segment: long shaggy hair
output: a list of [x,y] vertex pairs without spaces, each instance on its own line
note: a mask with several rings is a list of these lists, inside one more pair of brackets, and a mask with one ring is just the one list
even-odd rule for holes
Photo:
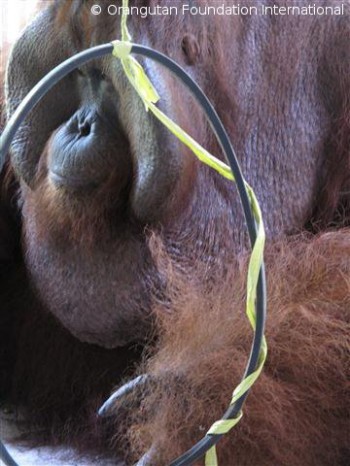
[[[16,396],[13,402],[25,404],[36,443],[67,443],[84,453],[91,451],[126,459],[127,464],[131,464],[153,445],[156,453],[151,465],[165,465],[198,441],[227,408],[234,388],[242,377],[252,339],[252,331],[244,314],[247,258],[240,255],[235,263],[230,263],[216,284],[207,281],[208,270],[205,263],[197,263],[197,273],[191,277],[167,251],[166,243],[157,234],[149,239],[153,256],[167,280],[166,298],[155,296],[153,310],[155,315],[157,339],[147,349],[136,373],[149,373],[148,383],[114,405],[112,419],[98,420],[95,412],[104,399],[123,373],[123,363],[120,353],[80,343],[56,324],[51,316],[38,310],[35,318],[22,309],[21,335],[17,335],[17,365],[12,393]],[[220,466],[284,465],[323,466],[345,465],[349,455],[350,337],[350,230],[345,229],[316,236],[303,234],[269,244],[266,253],[268,281],[268,308],[267,337],[269,352],[265,369],[248,397],[241,422],[219,442],[218,451]],[[129,370],[124,373],[124,381],[133,377],[129,361]],[[134,348],[134,361],[139,358],[138,350]]]
[[[244,408],[243,420],[218,444],[219,463],[223,466],[235,464],[242,466],[278,464],[312,466],[341,465],[349,453],[350,337],[350,231],[345,229],[338,232],[330,232],[314,237],[303,235],[269,245],[266,254],[268,277],[268,310],[267,337],[269,348],[268,360],[261,377],[253,388]],[[252,333],[244,313],[244,303],[247,259],[242,257],[223,278],[219,287],[200,286],[197,278],[195,282],[178,270],[158,239],[153,238],[151,244],[158,265],[164,269],[169,279],[168,299],[166,303],[158,302],[154,310],[158,319],[159,338],[151,356],[140,370],[151,376],[143,391],[115,404],[116,423],[119,411],[131,406],[123,433],[127,432],[128,457],[134,460],[153,445],[158,453],[152,464],[166,464],[197,442],[227,408],[233,389],[240,381],[250,348]],[[114,442],[119,443],[121,439],[116,436]]]

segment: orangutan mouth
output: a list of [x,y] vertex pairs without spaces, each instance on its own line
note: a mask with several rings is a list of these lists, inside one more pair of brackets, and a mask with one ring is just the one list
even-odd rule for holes
[[[117,170],[120,184],[130,175],[131,158],[129,154],[129,143],[119,124],[112,125],[109,121],[116,121],[116,115],[101,116],[101,112],[96,108],[88,108],[84,107],[76,112],[69,120],[58,128],[52,136],[49,145],[49,155],[48,159],[49,177],[56,188],[65,188],[77,190],[98,187],[110,176],[111,172]],[[108,119],[113,116],[113,120]]]

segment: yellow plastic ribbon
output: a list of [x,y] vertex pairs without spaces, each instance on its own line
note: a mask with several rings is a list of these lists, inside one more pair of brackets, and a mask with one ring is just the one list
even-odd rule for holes
[[182,142],[196,155],[199,160],[213,168],[226,178],[233,180],[234,178],[231,170],[229,166],[211,154],[159,109],[155,104],[159,101],[159,96],[139,62],[133,56],[124,56],[128,49],[131,49],[131,44],[120,41],[114,41],[113,55],[120,59],[125,73],[128,79],[142,100],[147,111],[150,110],[156,117],[160,121]]
[[[256,317],[255,306],[259,274],[263,259],[263,254],[265,242],[265,235],[260,207],[253,190],[246,182],[245,185],[248,192],[253,213],[258,228],[257,237],[249,262],[248,271],[247,290],[246,313],[254,331],[256,327]],[[233,392],[230,405],[232,405],[245,393],[251,388],[261,374],[267,355],[267,344],[265,335],[262,340],[262,344],[260,350],[258,365],[255,371],[243,379]],[[228,433],[242,418],[242,411],[236,418],[228,420],[220,420],[214,423],[208,431],[207,435],[224,434]],[[205,466],[217,466],[218,463],[215,445],[208,450],[205,459]]]
[[[123,0],[123,12],[121,22],[121,41],[114,41],[113,55],[120,59],[124,71],[129,81],[145,105],[146,111],[150,110],[158,120],[195,154],[199,160],[216,170],[224,177],[234,181],[234,176],[229,166],[211,154],[160,110],[156,105],[160,98],[156,90],[138,61],[130,55],[132,47],[130,34],[127,27],[128,7],[128,0]],[[265,240],[265,234],[261,210],[253,189],[245,182],[253,214],[257,227],[257,238],[250,257],[248,269],[246,311],[251,326],[255,331],[256,325],[256,316],[255,307],[259,274],[263,259]],[[267,355],[267,344],[264,336],[259,355],[258,366],[255,371],[243,379],[233,392],[230,405],[234,404],[239,398],[251,388],[261,374]],[[207,432],[208,435],[226,434],[239,422],[243,415],[241,411],[236,418],[216,421]],[[205,466],[217,466],[218,464],[215,445],[206,453]]]

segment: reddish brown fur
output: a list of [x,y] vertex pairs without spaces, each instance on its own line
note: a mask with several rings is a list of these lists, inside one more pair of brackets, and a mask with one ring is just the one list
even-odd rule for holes
[[[140,410],[130,399],[128,405],[134,409],[125,413],[125,406],[117,408],[113,447],[101,440],[105,432],[96,426],[92,414],[106,391],[106,373],[101,380],[101,386],[96,385],[96,372],[90,373],[89,367],[100,365],[101,374],[108,369],[111,384],[115,376],[112,352],[102,368],[100,360],[91,361],[95,351],[86,344],[84,349],[65,332],[57,333],[51,323],[29,320],[21,339],[22,354],[32,354],[26,350],[27,333],[34,331],[35,340],[42,343],[35,351],[43,356],[32,367],[29,359],[22,367],[22,378],[37,376],[34,393],[32,388],[27,394],[33,416],[38,405],[46,406],[51,434],[46,433],[40,440],[73,443],[86,451],[88,444],[118,452],[122,445],[128,445],[126,455],[135,459],[155,441],[160,451],[159,464],[165,464],[193,444],[226,409],[232,390],[241,377],[251,341],[251,332],[244,314],[246,259],[242,257],[222,282],[220,289],[208,290],[199,285],[198,277],[194,280],[185,279],[171,257],[164,251],[161,238],[152,236],[150,245],[159,265],[171,284],[165,305],[155,299],[154,311],[158,317],[159,343],[148,350],[154,355],[139,371],[147,371],[159,381],[150,394],[147,390]],[[269,295],[267,336],[269,345],[268,361],[261,379],[254,387],[245,407],[243,421],[219,444],[220,465],[230,466],[233,460],[240,466],[281,464],[310,466],[343,464],[348,454],[348,443],[350,380],[349,360],[350,350],[350,268],[348,258],[350,252],[349,229],[338,232],[329,232],[314,238],[304,235],[269,245],[267,252]],[[82,369],[77,373],[76,398],[56,412],[57,421],[53,423],[50,406],[58,397],[72,386],[72,375],[80,365]],[[57,357],[56,344],[70,349],[71,370],[65,363],[61,366],[53,357]],[[79,413],[80,398],[88,396],[92,403]],[[58,389],[52,382],[58,377],[67,382]],[[83,419],[88,415],[91,420],[90,429]],[[81,361],[89,359],[85,372]],[[51,361],[52,377],[46,361]],[[66,421],[63,432],[60,417]],[[120,422],[126,415],[126,425]],[[51,326],[53,332],[50,338],[48,333]],[[105,350],[99,350],[101,358]]]
[[[330,232],[314,238],[305,235],[268,245],[266,261],[268,270],[268,317],[267,334],[269,354],[264,372],[248,398],[241,423],[221,442],[218,451],[221,466],[236,464],[240,466],[281,464],[310,466],[343,464],[349,452],[350,340],[350,266],[348,258],[350,253],[350,230]],[[139,413],[129,431],[136,459],[154,442],[160,450],[159,464],[166,464],[199,440],[215,420],[219,419],[227,407],[233,389],[239,382],[248,355],[252,334],[244,314],[244,303],[246,272],[245,259],[241,260],[221,282],[221,286],[210,291],[180,274],[158,244],[155,251],[167,273],[171,272],[172,289],[168,291],[172,297],[171,313],[160,304],[155,307],[158,318],[160,338],[154,355],[143,369],[159,380],[159,388],[146,395]]]

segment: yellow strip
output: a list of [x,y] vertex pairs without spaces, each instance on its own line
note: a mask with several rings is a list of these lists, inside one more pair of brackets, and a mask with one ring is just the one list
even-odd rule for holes
[[121,21],[121,35],[122,41],[132,42],[131,41],[131,36],[128,30],[127,23],[128,14],[129,8],[129,0],[123,0],[122,6],[123,10]]
[[113,53],[116,57],[122,60],[129,58],[132,46],[131,42],[123,41],[115,40],[117,41],[112,42],[114,46]]
[[121,60],[123,68],[130,82],[137,92],[144,103],[147,110],[151,110],[158,120],[162,122],[167,128],[197,156],[199,160],[213,168],[226,178],[231,180],[235,179],[229,166],[215,157],[211,154],[159,109],[155,104],[159,100],[159,96],[140,64],[131,56],[125,59],[125,52],[129,51],[129,46],[120,41],[113,41],[114,47],[113,54]]
[[[220,435],[228,433],[235,425],[239,422],[243,415],[242,411],[240,411],[237,417],[233,419],[221,420],[218,421],[213,424],[207,433],[209,435]],[[217,466],[218,463],[216,449],[215,445],[209,449],[206,454],[205,461],[205,466]]]
[[207,434],[214,435],[220,435],[225,434],[228,432],[239,422],[243,415],[242,411],[241,411],[236,418],[232,419],[220,420],[215,422],[208,431]]
[[[123,0],[123,13],[121,23],[121,29],[122,41],[114,41],[113,54],[120,59],[125,73],[129,81],[139,95],[145,106],[146,111],[150,110],[158,120],[195,154],[199,160],[216,170],[226,179],[235,180],[229,166],[212,155],[167,116],[155,105],[159,100],[159,95],[140,64],[135,58],[130,55],[131,49],[131,36],[127,27],[128,0]],[[251,326],[255,331],[256,325],[256,316],[255,307],[259,274],[263,259],[265,240],[265,234],[261,210],[253,189],[245,182],[252,210],[257,226],[257,238],[250,257],[248,269],[246,311]],[[262,343],[259,356],[258,367],[237,386],[233,392],[230,405],[234,404],[241,396],[249,390],[256,381],[261,373],[267,356],[267,344],[264,336]],[[235,419],[219,420],[212,425],[207,434],[213,435],[226,434],[239,422],[242,417],[241,411]],[[205,466],[217,466],[218,464],[215,445],[206,452]]]

